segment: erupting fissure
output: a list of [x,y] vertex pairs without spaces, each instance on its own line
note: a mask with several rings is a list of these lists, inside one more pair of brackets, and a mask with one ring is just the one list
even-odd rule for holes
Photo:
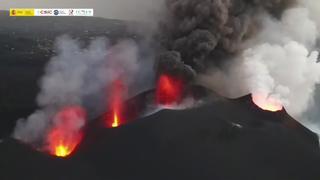
[[69,107],[65,107],[54,116],[54,127],[50,131],[47,138],[48,147],[50,154],[54,155],[58,157],[66,157],[70,155],[75,149],[77,145],[81,142],[83,135],[81,129],[85,124],[86,114],[85,110],[81,107],[77,106],[71,106]]
[[113,120],[112,127],[114,128],[119,126],[119,118],[117,113],[116,110],[113,114]]
[[70,154],[70,150],[69,147],[62,145],[60,145],[56,147],[55,151],[55,155],[59,157],[65,157],[69,155]]
[[112,83],[111,91],[110,104],[109,102],[110,109],[112,113],[112,122],[110,123],[109,117],[107,121],[109,127],[111,123],[111,127],[114,128],[119,127],[122,123],[121,114],[123,109],[122,104],[123,99],[125,91],[125,87],[123,82],[121,78],[117,79]]
[[258,94],[253,94],[252,97],[253,102],[260,108],[264,110],[274,112],[281,111],[283,108],[282,104],[279,100],[275,98],[262,95]]
[[164,74],[163,74],[159,77],[156,89],[156,103],[159,105],[171,105],[175,103],[177,103],[181,100],[183,91],[183,81],[177,78]]

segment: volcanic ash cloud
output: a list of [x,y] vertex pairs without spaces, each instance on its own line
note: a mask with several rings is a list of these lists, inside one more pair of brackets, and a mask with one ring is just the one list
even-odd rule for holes
[[315,50],[316,43],[319,33],[317,23],[312,18],[308,9],[302,6],[297,7],[293,7],[285,11],[280,20],[264,13],[260,18],[262,23],[261,25],[262,29],[257,35],[244,43],[244,49],[239,56],[233,58],[234,63],[230,63],[221,69],[216,68],[208,74],[210,76],[202,76],[201,81],[209,84],[223,94],[227,96],[234,97],[240,96],[247,93],[260,94],[263,96],[279,100],[292,115],[299,117],[302,113],[306,111],[312,102],[316,86],[319,82],[320,78],[320,64],[317,63],[319,53]]

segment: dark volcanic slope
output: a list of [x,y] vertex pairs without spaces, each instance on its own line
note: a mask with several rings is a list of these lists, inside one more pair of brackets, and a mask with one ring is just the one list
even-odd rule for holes
[[[262,111],[252,104],[250,97],[248,96],[239,99],[231,100],[220,97],[213,97],[205,104],[197,108],[182,111],[164,110],[116,129],[97,129],[86,134],[86,137],[75,154],[70,159],[62,160],[55,159],[30,150],[24,146],[7,140],[0,145],[1,171],[2,179],[18,179],[22,177],[36,177],[40,179],[74,179],[86,179],[91,175],[90,179],[139,180],[143,179],[150,180],[174,180],[181,179],[206,180],[319,180],[320,174],[318,170],[320,163],[320,155],[318,137],[295,121],[284,111],[274,113]],[[12,174],[24,169],[24,175]],[[81,168],[87,168],[84,173]],[[59,167],[65,170],[60,172]],[[73,169],[79,169],[76,173]],[[58,169],[53,171],[53,167]]]

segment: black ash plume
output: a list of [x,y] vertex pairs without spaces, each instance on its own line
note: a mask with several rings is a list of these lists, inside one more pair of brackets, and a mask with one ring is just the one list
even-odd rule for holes
[[171,72],[176,72],[176,70],[182,70],[182,73],[187,71],[187,76],[194,75],[193,71],[198,72],[204,72],[208,66],[220,66],[224,61],[229,59],[234,56],[242,50],[242,46],[245,41],[256,34],[259,29],[259,22],[257,17],[263,13],[267,13],[278,19],[285,9],[295,4],[295,0],[273,0],[269,1],[259,0],[166,0],[166,7],[164,19],[160,23],[160,32],[157,37],[160,42],[162,48],[162,52],[159,56],[158,61],[158,71]]

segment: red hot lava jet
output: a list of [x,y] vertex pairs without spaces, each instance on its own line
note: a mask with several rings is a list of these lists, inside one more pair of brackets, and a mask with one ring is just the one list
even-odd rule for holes
[[86,118],[86,114],[85,110],[81,107],[77,106],[70,106],[64,108],[57,113],[54,117],[54,127],[50,131],[47,138],[48,147],[50,154],[54,155],[58,157],[66,157],[70,155],[75,149],[77,145],[81,142],[83,135],[81,129],[85,124]]
[[274,112],[281,111],[283,108],[282,103],[278,99],[271,97],[259,94],[253,94],[252,97],[253,102],[259,107],[264,110]]
[[157,83],[156,92],[156,103],[159,105],[171,105],[180,101],[181,101],[183,89],[183,81],[180,79],[164,74],[162,74],[159,78]]
[[111,89],[110,100],[109,106],[112,114],[111,119],[111,124],[110,122],[110,118],[107,119],[107,126],[110,127],[110,126],[113,128],[119,127],[123,121],[121,114],[122,114],[123,110],[123,99],[126,91],[126,87],[125,87],[123,82],[120,78],[113,81]]

